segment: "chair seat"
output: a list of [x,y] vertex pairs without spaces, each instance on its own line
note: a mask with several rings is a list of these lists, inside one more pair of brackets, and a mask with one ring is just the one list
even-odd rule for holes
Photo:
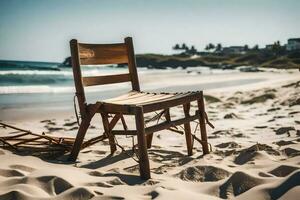
[[171,107],[199,99],[202,91],[187,92],[179,93],[163,93],[145,92],[131,91],[126,94],[113,98],[101,101],[104,111],[109,112],[118,111],[124,113],[131,113],[131,109],[135,107],[135,106],[139,106],[143,107],[144,112],[150,112]]

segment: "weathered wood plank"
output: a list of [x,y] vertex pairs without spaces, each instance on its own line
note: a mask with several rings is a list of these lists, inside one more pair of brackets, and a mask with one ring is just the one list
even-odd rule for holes
[[[167,121],[161,123],[145,128],[145,132],[147,135],[162,130],[167,129],[171,127],[177,126],[197,119],[201,116],[199,115],[201,114],[197,113],[195,115],[179,119],[174,120],[169,122]],[[110,132],[114,135],[137,135],[137,131],[135,130],[113,130]]]
[[82,77],[83,85],[85,86],[89,86],[100,85],[109,84],[125,82],[129,82],[130,80],[130,76],[127,72],[127,74],[118,74],[114,75],[96,76],[86,77]]
[[150,102],[147,104],[143,105],[144,113],[152,112],[152,111],[164,109],[172,107],[183,104],[189,102],[197,100],[199,97],[199,93],[197,92],[194,93],[186,94],[180,96],[180,95],[175,96],[165,100],[162,100],[154,102]]
[[80,61],[81,65],[92,65],[111,64],[117,64],[128,63],[127,48],[125,44],[124,43],[112,44],[88,44],[80,43],[78,44],[79,50]]
[[195,115],[183,118],[174,120],[169,122],[166,121],[166,122],[159,123],[159,124],[148,127],[145,130],[146,134],[150,134],[154,132],[160,131],[161,130],[166,129],[173,126],[177,126],[194,120],[199,118],[201,116],[197,113]]

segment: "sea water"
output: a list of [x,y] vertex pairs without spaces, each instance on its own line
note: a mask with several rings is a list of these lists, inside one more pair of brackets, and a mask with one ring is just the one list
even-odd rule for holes
[[[43,62],[13,61],[0,61],[0,108],[18,107],[17,106],[23,107],[35,105],[72,105],[75,91],[72,69],[71,67],[59,67],[59,63]],[[214,70],[202,66],[198,67],[193,67],[184,69],[180,68],[174,69],[156,69],[138,68],[138,73],[143,77],[155,77],[157,74],[165,76],[176,73],[180,76],[200,76],[213,73],[234,73],[237,71],[231,70]],[[114,84],[110,85],[90,87],[85,88],[87,99],[93,101],[112,97],[118,94],[121,94],[132,89],[131,88],[130,83],[123,83],[116,85]],[[114,66],[82,66],[82,76],[93,76],[115,74],[128,73],[128,69]],[[161,89],[167,92],[171,92],[174,84],[168,88],[168,86],[160,80],[151,80],[156,78],[150,78],[148,82],[147,79],[144,83],[142,78],[142,85],[144,90],[156,91],[154,89]],[[227,84],[242,84],[241,82],[239,83],[225,83],[217,84],[211,83],[204,85],[195,87],[185,86],[187,87],[182,86],[182,89],[190,90],[197,89],[207,89],[221,87]],[[179,89],[175,87],[174,90],[176,91]]]

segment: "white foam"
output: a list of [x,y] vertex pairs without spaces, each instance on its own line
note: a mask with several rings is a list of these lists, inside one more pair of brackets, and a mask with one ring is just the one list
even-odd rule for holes
[[74,92],[74,87],[52,87],[45,85],[40,85],[36,86],[0,86],[0,94],[13,94],[20,93],[18,94],[27,93],[63,93]]
[[72,72],[70,71],[57,71],[35,70],[8,70],[4,71],[0,71],[0,75],[58,75],[71,76],[72,74]]

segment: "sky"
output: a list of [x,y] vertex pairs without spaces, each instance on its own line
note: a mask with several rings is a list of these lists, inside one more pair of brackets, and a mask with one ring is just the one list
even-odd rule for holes
[[185,42],[188,45],[194,45],[199,50],[203,50],[208,43],[220,43],[224,46],[247,44],[251,47],[258,43],[260,47],[278,40],[284,45],[288,38],[300,37],[300,0],[294,0],[213,0],[92,0],[0,0],[0,59],[11,60],[46,61],[62,62],[69,54],[69,40],[76,38],[79,42],[94,43],[115,43],[122,42],[124,37],[129,36],[133,37],[135,53],[160,53],[167,54],[174,53],[172,45]]

